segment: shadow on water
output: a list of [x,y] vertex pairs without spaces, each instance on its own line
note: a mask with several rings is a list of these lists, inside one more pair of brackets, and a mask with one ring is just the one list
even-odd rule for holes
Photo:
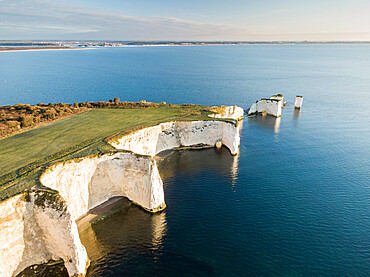
[[273,116],[268,115],[264,116],[260,115],[255,115],[257,116],[249,117],[248,116],[248,121],[249,125],[255,125],[262,128],[267,129],[277,134],[280,132],[281,117],[277,118]]
[[79,230],[81,239],[88,252],[91,263],[87,276],[119,276],[123,273],[128,274],[130,273],[135,274],[136,267],[131,268],[132,264],[136,262],[140,255],[149,256],[159,248],[162,238],[165,234],[166,230],[166,220],[165,213],[151,214],[134,205],[129,205],[121,202],[114,212],[111,211],[106,215],[83,226],[79,225]]
[[[91,263],[87,276],[180,276],[191,276],[195,274],[203,276],[215,276],[214,265],[208,261],[197,257],[196,253],[184,253],[181,249],[171,246],[173,238],[168,232],[168,216],[175,216],[175,212],[167,213],[167,210],[154,214],[147,213],[139,207],[124,200],[116,200],[116,205],[111,204],[109,212],[105,209],[102,213],[102,209],[90,212],[95,218],[85,218],[83,223],[80,218],[78,226],[82,243],[86,247]],[[238,156],[232,156],[227,148],[216,149],[212,148],[201,150],[187,150],[175,151],[161,159],[158,164],[160,173],[163,179],[166,193],[167,180],[182,175],[194,175],[205,172],[211,172],[216,175],[226,175],[232,185],[232,191],[238,174]],[[175,208],[170,198],[167,209]],[[192,203],[183,203],[187,206]]]
[[161,160],[158,165],[159,171],[163,181],[166,183],[166,180],[179,175],[195,175],[201,172],[207,171],[211,171],[218,175],[230,177],[233,180],[237,179],[239,155],[232,156],[227,148],[223,147],[220,149],[213,148],[200,150],[187,150],[175,151],[170,155]]
[[257,114],[257,115],[250,117],[248,117],[248,126],[251,127],[255,127],[263,129],[270,131],[274,133],[274,138],[275,142],[278,142],[279,140],[280,127],[282,118],[280,117],[277,118],[273,116],[268,115],[264,116]]
[[301,110],[299,109],[294,109],[293,114],[293,118],[294,120],[298,120],[300,117]]

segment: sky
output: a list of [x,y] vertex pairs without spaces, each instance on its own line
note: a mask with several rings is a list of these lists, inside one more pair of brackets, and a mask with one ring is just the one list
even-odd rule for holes
[[172,40],[176,41],[193,40],[212,41],[216,40],[231,41],[292,41],[315,40],[321,41],[344,40],[351,40],[370,41],[370,0],[214,0],[92,0],[0,0],[0,40],[118,40],[122,41],[133,40]]

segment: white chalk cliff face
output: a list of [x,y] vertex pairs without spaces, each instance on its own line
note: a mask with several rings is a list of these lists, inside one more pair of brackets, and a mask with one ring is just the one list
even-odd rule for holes
[[303,96],[296,96],[295,102],[294,106],[296,107],[294,108],[300,109],[302,106],[303,100]]
[[161,210],[165,207],[163,185],[157,167],[156,162],[153,158],[137,155],[133,153],[116,153],[112,154],[106,154],[99,157],[88,157],[55,165],[50,168],[41,176],[40,180],[42,184],[53,189],[57,190],[67,203],[73,219],[76,219],[86,213],[91,209],[103,203],[114,196],[123,196],[128,198],[145,209],[152,212]]
[[237,154],[240,142],[239,127],[232,123],[211,120],[209,121],[169,122],[146,128],[122,137],[111,144],[118,149],[127,150],[135,153],[125,153],[121,152],[92,157],[88,157],[55,165],[46,170],[40,179],[42,184],[58,191],[68,204],[71,215],[75,219],[86,213],[91,209],[103,203],[114,196],[124,196],[149,211],[153,212],[161,210],[165,207],[163,185],[155,160],[149,156],[153,156],[162,151],[181,146],[214,146],[218,141],[227,146],[233,155]]
[[89,262],[86,251],[80,240],[76,224],[72,217],[66,204],[60,196],[47,192],[41,192],[37,192],[20,194],[5,201],[0,204],[0,276],[5,277],[15,276],[26,268],[32,265],[45,263],[51,260],[58,260],[63,259],[66,267],[70,276],[84,276],[87,267]]
[[163,123],[156,126],[145,128],[125,136],[111,143],[111,145],[118,149],[128,150],[139,154],[153,156],[162,151],[179,147],[187,147],[201,145],[213,147],[219,141],[229,149],[232,155],[236,155],[238,153],[240,144],[239,127],[232,123],[229,122],[209,120],[211,121],[188,121]]
[[281,117],[282,106],[282,102],[281,100],[273,99],[262,99],[253,104],[249,110],[248,115],[265,112],[270,115],[277,117]]
[[221,106],[214,108],[215,114],[210,114],[209,117],[218,118],[228,118],[238,120],[243,118],[244,116],[244,109],[235,105],[233,106]]
[[118,149],[128,150],[133,152],[118,152],[78,159],[54,165],[47,169],[39,179],[44,186],[57,190],[59,194],[41,191],[21,194],[0,203],[0,276],[15,276],[28,266],[45,263],[51,259],[56,260],[63,260],[70,276],[84,276],[88,262],[86,251],[81,243],[76,226],[75,220],[86,213],[91,209],[103,203],[114,196],[124,196],[150,212],[155,212],[165,208],[163,184],[159,174],[156,162],[153,157],[161,151],[177,147],[196,146],[214,146],[220,142],[228,148],[233,155],[238,154],[240,139],[238,124],[222,121],[211,120],[207,121],[170,122],[143,129],[122,137],[111,144]]
[[280,94],[276,95],[274,95],[270,97],[270,99],[281,100],[283,104],[284,102],[284,96]]

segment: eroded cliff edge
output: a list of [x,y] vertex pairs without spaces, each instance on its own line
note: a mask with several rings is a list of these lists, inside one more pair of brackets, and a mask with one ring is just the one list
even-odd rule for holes
[[39,191],[35,192],[27,192],[11,198],[1,203],[0,210],[0,276],[15,276],[28,266],[45,263],[51,260],[63,260],[70,276],[83,276],[89,263],[89,260],[85,249],[80,240],[76,224],[71,215],[65,201],[59,195],[46,191]]
[[41,183],[46,186],[59,191],[59,193],[67,203],[72,216],[75,220],[93,208],[103,203],[114,196],[124,196],[145,209],[151,212],[155,212],[161,210],[165,207],[163,185],[162,181],[159,174],[156,162],[153,158],[132,153],[119,152],[117,153],[111,153],[100,156],[88,157],[55,165],[48,169],[41,177]]
[[75,220],[93,208],[115,196],[125,196],[138,205],[149,211],[154,212],[161,210],[165,207],[163,185],[153,156],[162,151],[179,147],[202,146],[212,147],[220,142],[228,148],[233,155],[237,155],[240,142],[239,127],[235,122],[211,120],[203,121],[168,122],[140,130],[116,139],[110,143],[118,149],[117,152],[96,156],[87,157],[54,165],[48,168],[40,178],[42,184],[59,192],[55,193],[44,191],[27,192],[8,199],[0,204],[0,276],[15,276],[25,268],[32,265],[44,263],[50,260],[63,260],[70,276],[84,276],[88,262],[86,251],[80,241]]
[[193,121],[171,122],[163,123],[156,126],[145,128],[122,137],[110,142],[112,146],[118,149],[127,150],[143,155],[154,156],[160,152],[178,147],[188,147],[201,145],[214,147],[218,141],[220,142],[228,148],[233,156],[239,152],[240,138],[240,131],[238,125],[233,122],[211,120],[209,121]]

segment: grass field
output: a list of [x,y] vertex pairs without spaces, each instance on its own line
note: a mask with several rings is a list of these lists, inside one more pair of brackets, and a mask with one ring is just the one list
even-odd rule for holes
[[93,109],[83,113],[69,117],[35,129],[0,140],[0,200],[3,200],[37,184],[40,171],[47,163],[57,160],[63,160],[85,156],[98,153],[103,153],[113,149],[104,139],[115,134],[127,132],[131,130],[155,125],[163,122],[175,120],[202,120],[211,119],[206,115],[210,112],[201,112],[206,107],[200,106],[174,105],[161,105],[155,108],[137,109]]

